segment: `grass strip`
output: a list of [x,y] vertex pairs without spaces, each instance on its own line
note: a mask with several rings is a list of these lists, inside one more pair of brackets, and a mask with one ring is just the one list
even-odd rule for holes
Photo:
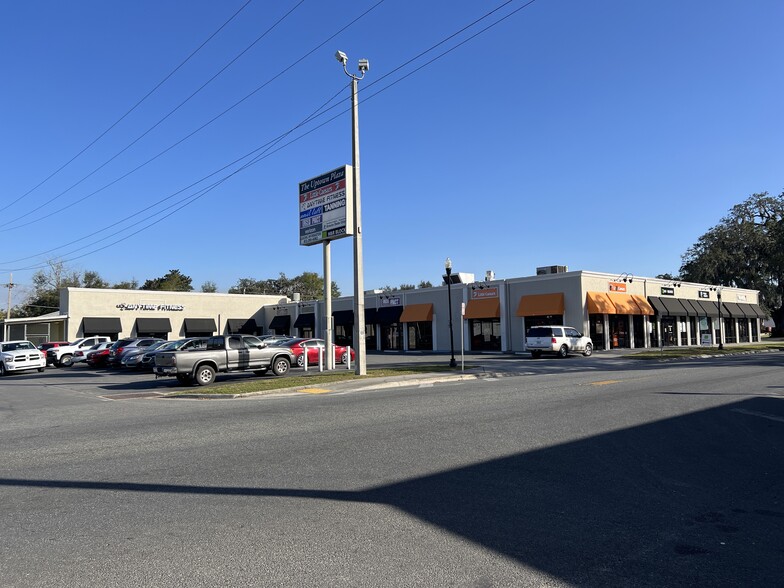
[[763,351],[779,351],[784,350],[784,342],[777,342],[777,343],[738,345],[726,346],[721,350],[716,347],[668,347],[656,349],[649,349],[628,355],[630,359],[653,360],[695,357],[710,355],[711,356],[731,355],[741,353]]
[[346,370],[327,372],[320,372],[311,368],[308,375],[289,375],[282,377],[276,377],[272,375],[260,376],[253,376],[242,382],[232,382],[220,383],[220,373],[215,384],[205,387],[194,386],[190,387],[185,387],[168,396],[173,396],[193,394],[213,394],[217,395],[238,394],[257,392],[275,391],[286,388],[309,387],[332,384],[345,381],[368,380],[376,378],[433,373],[460,373],[456,369],[441,365],[416,365],[418,366],[368,369],[366,376],[358,376],[352,371]]

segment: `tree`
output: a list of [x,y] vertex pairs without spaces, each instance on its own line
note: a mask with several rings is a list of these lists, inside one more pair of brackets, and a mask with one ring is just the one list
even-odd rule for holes
[[417,287],[421,289],[424,288],[432,288],[433,286],[431,282],[426,280],[421,280],[423,281],[420,281]]
[[12,316],[20,318],[39,316],[53,312],[58,310],[60,301],[59,290],[66,287],[106,288],[109,284],[103,280],[97,272],[91,271],[80,272],[67,267],[63,261],[54,259],[46,262],[48,267],[35,272],[32,277],[32,290],[25,299],[23,303],[12,310]]
[[167,274],[162,277],[153,279],[149,279],[142,285],[141,290],[176,291],[193,291],[192,278],[183,274],[177,269],[172,269]]
[[413,290],[417,287],[413,284],[404,284],[406,283],[399,285],[399,290]]
[[113,289],[127,289],[134,290],[139,288],[138,280],[134,278],[132,280],[119,282],[112,286]]
[[205,293],[215,293],[218,291],[216,283],[212,281],[205,281],[201,286],[201,291]]
[[784,193],[777,196],[770,196],[765,192],[752,195],[743,202],[733,207],[717,226],[711,228],[682,256],[681,275],[684,280],[759,290],[761,306],[768,312],[775,323],[777,333],[784,333]]
[[[256,294],[272,294],[292,297],[294,293],[299,293],[304,300],[318,300],[323,299],[324,279],[314,272],[304,272],[299,276],[289,279],[282,271],[277,279],[256,280],[252,278],[242,278],[238,280],[237,284],[229,289],[229,293]],[[331,285],[331,293],[333,297],[338,297],[342,294],[334,280]]]

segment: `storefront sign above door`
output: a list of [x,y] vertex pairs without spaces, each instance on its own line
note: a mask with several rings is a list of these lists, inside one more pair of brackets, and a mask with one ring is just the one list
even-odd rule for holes
[[675,292],[675,289],[671,287],[661,287],[661,295],[674,296]]
[[472,290],[471,295],[472,299],[477,299],[498,298],[498,287],[486,287]]
[[609,291],[614,292],[626,292],[626,283],[609,282]]
[[119,310],[136,311],[184,311],[184,305],[155,304],[131,304],[122,303],[115,305]]

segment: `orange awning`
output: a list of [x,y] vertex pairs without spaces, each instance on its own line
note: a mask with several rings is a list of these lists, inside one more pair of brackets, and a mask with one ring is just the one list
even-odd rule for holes
[[587,307],[590,314],[616,314],[616,310],[615,306],[606,293],[602,292],[586,292]]
[[433,303],[424,303],[422,304],[414,304],[405,306],[398,322],[404,323],[419,322],[427,322],[432,321],[433,315]]
[[631,296],[635,301],[641,310],[641,314],[650,316],[654,316],[654,310],[648,302],[643,296],[632,294]]
[[500,298],[495,298],[477,299],[469,300],[466,307],[465,316],[466,319],[494,318],[500,318]]
[[542,294],[521,296],[516,315],[522,317],[531,316],[564,315],[564,293],[551,293],[549,294]]
[[607,295],[616,308],[616,314],[629,315],[638,315],[643,313],[632,296],[626,293],[608,292]]

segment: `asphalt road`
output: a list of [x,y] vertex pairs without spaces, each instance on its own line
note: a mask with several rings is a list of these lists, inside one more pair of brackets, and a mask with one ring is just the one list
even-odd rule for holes
[[492,378],[389,389],[290,394],[217,401],[150,398],[139,392],[173,385],[144,377],[76,369],[0,378],[0,583],[4,586],[579,586],[776,586],[784,576],[784,353],[769,353],[657,364],[605,357],[541,360],[480,357]]

